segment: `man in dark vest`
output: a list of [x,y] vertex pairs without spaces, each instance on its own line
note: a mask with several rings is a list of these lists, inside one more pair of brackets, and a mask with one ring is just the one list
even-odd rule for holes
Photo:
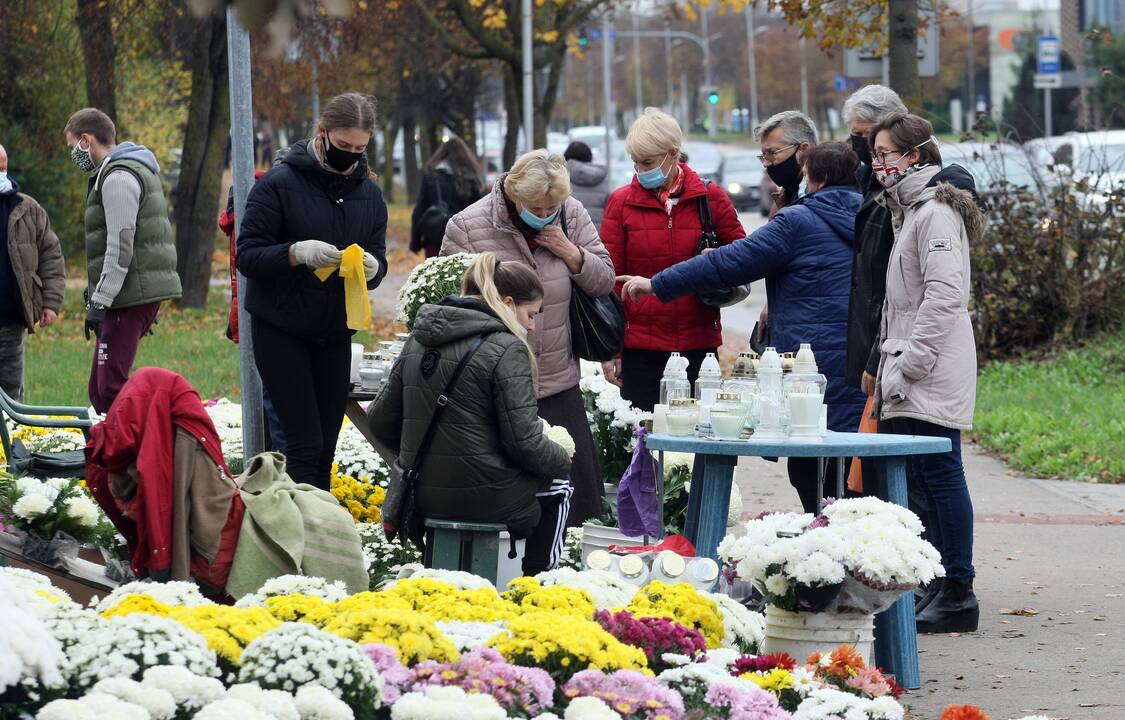
[[87,313],[84,328],[86,338],[97,337],[88,388],[92,408],[104,414],[128,378],[141,338],[147,333],[155,321],[162,300],[182,297],[174,239],[155,155],[145,147],[130,142],[116,143],[116,129],[110,117],[93,107],[77,111],[65,126],[65,138],[76,166],[91,174],[85,212],[85,241],[87,260]]

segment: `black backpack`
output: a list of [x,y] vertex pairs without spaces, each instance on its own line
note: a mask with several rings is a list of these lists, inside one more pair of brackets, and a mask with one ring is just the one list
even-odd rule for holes
[[437,173],[433,179],[437,194],[437,201],[426,209],[419,220],[418,231],[425,245],[440,245],[443,240],[446,227],[453,213],[449,205],[442,197],[442,181],[441,174]]

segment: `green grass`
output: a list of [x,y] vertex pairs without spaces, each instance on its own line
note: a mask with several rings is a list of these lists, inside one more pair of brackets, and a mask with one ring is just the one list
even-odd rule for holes
[[[222,397],[236,399],[240,396],[238,347],[226,338],[225,333],[229,304],[229,295],[220,288],[212,288],[207,310],[182,310],[168,303],[162,308],[153,334],[142,341],[134,367],[157,366],[172,370],[182,375],[193,384],[203,399]],[[85,315],[79,290],[68,289],[63,312],[57,323],[28,337],[26,360],[25,400],[32,404],[58,404],[88,406],[87,384],[94,342],[85,340],[82,328]],[[355,341],[370,347],[376,343],[370,332],[356,334]]]
[[1102,336],[1087,346],[1055,354],[1045,360],[990,363],[979,377],[974,431],[980,444],[997,454],[1012,467],[1036,476],[1116,483],[1125,483],[1125,329]]

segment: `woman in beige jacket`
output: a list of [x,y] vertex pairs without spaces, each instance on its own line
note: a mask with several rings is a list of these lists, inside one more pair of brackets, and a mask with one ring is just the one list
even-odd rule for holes
[[601,514],[604,490],[602,475],[579,386],[579,363],[572,350],[569,308],[573,283],[592,296],[602,296],[613,292],[615,276],[611,260],[586,209],[570,195],[570,180],[564,158],[541,148],[521,156],[507,173],[497,180],[490,194],[449,219],[440,254],[493,252],[502,261],[519,261],[535,269],[544,287],[543,309],[528,339],[538,365],[537,392],[539,416],[551,424],[565,427],[577,445],[570,476],[574,490],[568,524],[574,526]]
[[881,335],[881,359],[876,388],[882,415],[893,433],[950,438],[953,447],[948,453],[913,456],[909,490],[912,505],[922,508],[930,539],[940,552],[946,575],[917,606],[918,632],[971,632],[977,629],[979,610],[973,590],[973,511],[961,457],[961,431],[970,429],[975,405],[976,347],[968,307],[970,292],[970,243],[981,241],[985,221],[971,193],[943,182],[928,186],[943,164],[930,122],[915,115],[891,114],[876,125],[869,136],[873,152],[872,168],[885,190],[880,200],[891,212],[895,241],[888,263]]

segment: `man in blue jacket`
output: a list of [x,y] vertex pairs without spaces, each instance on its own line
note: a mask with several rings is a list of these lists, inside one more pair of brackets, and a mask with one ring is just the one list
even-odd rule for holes
[[[833,431],[856,432],[866,395],[845,383],[848,313],[855,220],[862,198],[854,179],[859,160],[853,150],[845,143],[825,143],[810,149],[805,159],[806,195],[779,211],[772,221],[746,238],[670,267],[650,279],[631,276],[618,277],[624,283],[623,292],[634,299],[654,293],[663,303],[684,295],[723,289],[765,278],[770,319],[770,339],[779,352],[797,351],[801,342],[811,343],[821,372],[827,377],[828,426]],[[819,500],[816,495],[817,463],[815,458],[789,458],[788,473],[806,512],[815,512]],[[834,477],[835,462],[829,462],[828,477]]]

